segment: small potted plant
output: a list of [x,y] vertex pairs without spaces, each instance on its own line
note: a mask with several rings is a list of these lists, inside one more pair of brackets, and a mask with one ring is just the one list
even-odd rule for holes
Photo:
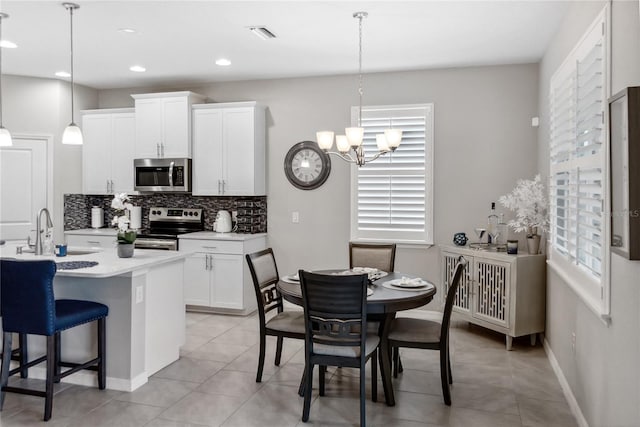
[[117,211],[117,213],[112,220],[112,225],[116,226],[117,230],[117,252],[119,257],[124,258],[132,257],[134,252],[134,243],[136,239],[136,231],[131,229],[130,228],[130,216],[133,206],[130,202],[129,196],[125,193],[116,193],[111,203],[111,207]]
[[529,254],[535,254],[539,253],[540,233],[548,231],[547,203],[546,193],[539,173],[533,180],[518,180],[516,187],[510,193],[499,198],[499,202],[505,207],[516,213],[516,218],[507,223],[517,232],[526,231]]

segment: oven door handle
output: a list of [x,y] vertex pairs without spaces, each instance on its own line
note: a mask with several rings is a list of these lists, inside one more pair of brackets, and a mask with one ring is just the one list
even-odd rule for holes
[[173,161],[171,161],[169,167],[169,186],[172,187],[174,186],[173,179],[173,175],[175,162]]

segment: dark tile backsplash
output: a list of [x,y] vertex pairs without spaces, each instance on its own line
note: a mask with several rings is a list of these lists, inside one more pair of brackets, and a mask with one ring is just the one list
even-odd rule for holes
[[[187,194],[158,193],[149,195],[130,195],[132,205],[142,207],[142,228],[149,228],[148,213],[150,207],[165,207],[198,208],[203,209],[205,221],[205,230],[211,231],[218,210],[237,211],[237,233],[262,233],[267,231],[267,205],[266,196],[245,197],[227,196],[194,196]],[[111,208],[112,195],[99,195],[65,194],[64,199],[64,230],[71,230],[91,228],[91,208],[95,206],[102,207],[105,215],[104,223],[108,228],[116,211]]]

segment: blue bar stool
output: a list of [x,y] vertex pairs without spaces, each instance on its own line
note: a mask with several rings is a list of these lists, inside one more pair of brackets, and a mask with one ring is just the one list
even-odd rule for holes
[[[0,263],[0,310],[2,314],[3,336],[3,353],[0,380],[0,412],[3,406],[6,392],[10,392],[45,397],[44,422],[51,418],[53,402],[53,384],[61,379],[82,369],[97,370],[99,389],[104,389],[106,376],[105,353],[106,338],[105,329],[105,322],[109,307],[99,303],[79,300],[54,300],[53,281],[56,271],[55,262],[49,260],[29,261],[2,259]],[[82,364],[60,361],[61,332],[67,329],[97,320],[98,330],[98,357]],[[27,334],[47,336],[47,350],[46,355],[32,361],[20,360],[20,367],[10,371],[12,340],[13,332],[23,336]],[[8,377],[18,372],[24,373],[29,368],[46,360],[46,392],[17,387],[8,386]],[[61,367],[69,367],[65,372],[61,372]]]

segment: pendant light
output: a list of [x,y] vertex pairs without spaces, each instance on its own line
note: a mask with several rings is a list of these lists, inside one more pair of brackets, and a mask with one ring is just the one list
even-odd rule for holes
[[[1,68],[2,52],[2,48],[0,48],[0,146],[12,146],[12,138],[10,132],[3,126],[2,121],[2,83],[1,79],[2,73]],[[8,14],[0,12],[0,41],[2,32],[1,30],[2,26],[2,20],[10,17]]]
[[74,80],[73,63],[74,65],[73,56],[73,11],[81,6],[74,3],[63,3],[64,8],[70,11],[70,48],[71,68],[70,72],[71,94],[71,122],[65,129],[62,136],[62,143],[70,145],[83,145],[83,138],[81,130],[74,122]]
[[[362,53],[362,26],[363,19],[368,17],[368,12],[355,12],[352,17],[358,19],[359,39],[358,72],[359,76],[358,92],[359,96],[358,127],[351,127],[345,128],[345,135],[335,135],[337,152],[330,151],[333,145],[334,135],[334,131],[321,131],[316,133],[318,146],[326,153],[335,155],[348,162],[363,166],[385,154],[395,151],[400,144],[402,139],[402,130],[390,128],[385,130],[383,134],[376,134],[376,141],[378,152],[369,158],[365,158],[365,153],[363,145],[364,133],[364,129],[362,126],[362,98],[363,94]],[[353,150],[353,157],[348,151]]]

